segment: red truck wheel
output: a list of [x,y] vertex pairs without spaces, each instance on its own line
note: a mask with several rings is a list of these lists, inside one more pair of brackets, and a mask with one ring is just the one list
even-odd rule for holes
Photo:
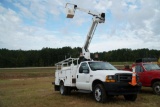
[[160,81],[154,83],[152,89],[153,87],[153,89],[154,94],[160,95]]

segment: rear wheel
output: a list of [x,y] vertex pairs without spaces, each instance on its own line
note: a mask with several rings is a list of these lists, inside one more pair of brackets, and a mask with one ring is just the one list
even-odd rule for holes
[[94,87],[94,91],[93,94],[96,101],[99,102],[103,103],[106,102],[106,92],[102,84],[98,84]]
[[130,101],[135,101],[137,97],[137,94],[131,94],[129,95],[124,95],[125,100]]
[[60,94],[63,95],[67,95],[67,87],[63,85],[65,84],[62,82],[60,84]]
[[160,82],[155,82],[152,87],[153,89],[154,94],[160,95]]

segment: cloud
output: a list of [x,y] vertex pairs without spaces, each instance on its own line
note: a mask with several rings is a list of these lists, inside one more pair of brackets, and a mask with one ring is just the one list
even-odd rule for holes
[[29,20],[33,20],[37,22],[37,23],[41,23],[43,24],[47,21],[47,17],[50,16],[54,17],[53,18],[60,15],[64,10],[61,8],[64,8],[64,1],[62,0],[53,0],[55,1],[49,0],[39,0],[41,1],[35,0],[23,0],[17,1],[11,0],[11,1],[16,8],[18,8],[20,17],[24,18],[28,18]]
[[[123,42],[131,45],[127,45],[128,48],[141,48],[145,47],[150,49],[154,48],[155,49],[160,49],[158,44],[157,40],[160,40],[160,33],[158,29],[160,24],[160,14],[158,14],[160,9],[156,6],[160,3],[159,1],[155,1],[153,4],[150,0],[145,1],[141,0],[142,1],[132,1],[132,2],[129,0],[120,0],[119,2],[115,1],[111,1],[112,3],[110,4],[112,4],[108,9],[110,10],[111,14],[114,19],[111,26],[107,24],[105,25],[110,27],[110,31],[108,32],[104,32],[104,35],[107,37],[106,40],[111,36],[118,37],[120,41],[124,41],[121,43],[119,43],[116,39],[112,40],[113,46],[115,45],[114,42],[115,44],[114,40],[115,41],[120,44],[119,45],[117,48],[121,48],[125,47],[123,44]],[[137,41],[134,41],[139,45],[132,44],[133,40],[136,38]],[[109,24],[111,24],[110,21]],[[141,42],[138,41],[140,40]]]
[[[10,9],[7,9],[1,6],[0,5],[1,13],[3,13],[4,14],[0,14],[0,31],[1,43],[0,48],[17,49],[26,49],[24,50],[33,49],[41,49],[41,48],[46,46],[47,47],[53,46],[55,45],[50,45],[51,42],[50,39],[53,40],[55,40],[54,37],[55,36],[54,33],[44,29],[40,27],[34,26],[25,26],[23,25],[23,21],[16,12]],[[48,40],[49,42],[49,43],[47,42]]]
[[[135,49],[139,48],[160,49],[159,43],[160,37],[160,4],[159,0],[155,0],[154,2],[150,0],[118,0],[120,1],[112,0],[83,0],[79,1],[71,0],[40,0],[42,1],[34,0],[21,0],[17,1],[13,0],[7,0],[11,2],[6,2],[6,4],[0,4],[0,38],[0,48],[17,49],[26,49],[24,50],[33,49],[40,49],[44,47],[49,47],[54,48],[66,46],[76,47],[78,46],[82,47],[85,41],[87,33],[90,27],[92,20],[92,16],[85,13],[77,10],[73,19],[67,19],[65,13],[65,9],[64,7],[67,1],[68,2],[75,4],[82,8],[96,12],[106,12],[106,22],[98,25],[94,36],[89,48],[91,52],[100,51],[106,51],[121,48],[130,48]],[[10,5],[7,4],[10,3]]]
[[[80,44],[82,39],[81,37],[74,33],[72,33],[72,35],[68,36],[62,36],[61,32],[57,31],[52,31],[45,29],[41,27],[35,26],[25,26],[23,23],[23,21],[18,14],[14,11],[10,9],[7,9],[1,6],[0,5],[1,10],[2,11],[0,12],[5,14],[0,14],[0,21],[1,19],[0,25],[4,25],[2,26],[0,26],[0,36],[1,38],[0,45],[1,43],[0,48],[15,49],[22,49],[26,50],[35,49],[40,49],[44,47],[59,48],[59,47],[68,46],[74,47],[77,46],[82,46],[78,44]],[[73,42],[68,42],[70,41],[75,41]],[[75,36],[71,36],[73,35],[77,35]]]

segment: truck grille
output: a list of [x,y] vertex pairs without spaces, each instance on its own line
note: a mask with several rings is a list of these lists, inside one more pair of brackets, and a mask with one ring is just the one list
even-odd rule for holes
[[132,78],[132,74],[124,73],[117,73],[116,76],[116,81],[119,82],[131,82]]

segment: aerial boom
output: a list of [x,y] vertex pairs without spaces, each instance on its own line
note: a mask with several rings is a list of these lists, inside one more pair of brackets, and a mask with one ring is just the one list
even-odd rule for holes
[[83,55],[85,58],[86,59],[90,59],[90,53],[88,49],[93,36],[95,31],[98,24],[98,22],[93,20],[92,24],[89,31],[85,42],[83,48],[82,46],[82,51]]
[[98,24],[99,23],[104,23],[105,21],[105,13],[97,14],[88,10],[77,7],[77,5],[69,3],[67,3],[66,6],[66,8],[68,4],[75,6],[72,8],[74,9],[69,9],[68,7],[67,14],[67,18],[73,18],[74,16],[75,10],[77,9],[81,11],[85,12],[93,16],[92,20],[92,24],[88,33],[87,36],[86,40],[83,47],[82,48],[82,53],[85,59],[90,60],[91,58],[90,57],[90,53],[88,49],[89,47],[89,45],[93,37],[95,31]]

